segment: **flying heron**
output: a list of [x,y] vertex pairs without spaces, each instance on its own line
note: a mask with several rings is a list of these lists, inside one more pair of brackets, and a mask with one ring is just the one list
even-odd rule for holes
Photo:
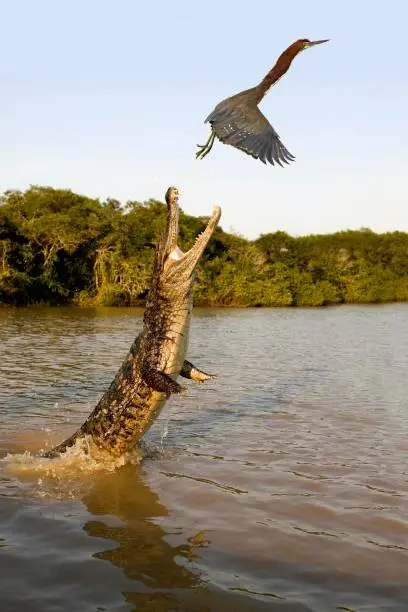
[[257,106],[271,87],[286,73],[295,57],[302,51],[313,46],[326,42],[330,39],[312,41],[305,39],[299,39],[293,43],[281,54],[273,67],[257,86],[241,92],[220,102],[205,121],[211,124],[211,134],[205,145],[196,145],[200,148],[196,154],[196,158],[204,158],[212,148],[216,135],[222,143],[232,145],[266,164],[267,160],[271,164],[277,163],[282,166],[282,162],[287,163],[296,159],[282,143],[277,133]]

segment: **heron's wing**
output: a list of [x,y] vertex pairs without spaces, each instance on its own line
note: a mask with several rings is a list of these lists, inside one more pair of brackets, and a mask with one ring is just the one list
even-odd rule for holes
[[233,146],[260,160],[264,163],[268,162],[273,165],[277,163],[282,166],[282,162],[289,163],[296,158],[288,151],[281,141],[277,133],[256,105],[247,106],[238,105],[234,106],[218,107],[205,120],[210,123],[217,137],[222,142]]

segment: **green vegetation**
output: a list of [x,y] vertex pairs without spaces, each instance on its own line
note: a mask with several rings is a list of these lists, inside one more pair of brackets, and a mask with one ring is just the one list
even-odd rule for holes
[[[128,202],[123,206],[116,200],[101,202],[64,190],[34,186],[25,192],[9,191],[0,196],[0,304],[16,305],[37,304],[120,305],[142,305],[148,289],[156,239],[165,221],[165,205],[156,201]],[[363,303],[408,301],[408,234],[400,232],[378,234],[366,229],[295,238],[281,231],[262,235],[256,241],[249,241],[218,228],[198,269],[195,296],[195,305],[254,306],[318,306],[342,303]],[[203,228],[205,220],[180,213],[181,248],[187,248]]]

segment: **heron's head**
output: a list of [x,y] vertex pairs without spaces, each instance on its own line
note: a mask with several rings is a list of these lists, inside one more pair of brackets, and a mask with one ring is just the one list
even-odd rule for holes
[[331,39],[324,39],[315,41],[311,41],[308,39],[298,39],[297,43],[299,47],[300,51],[302,51],[316,45],[318,45],[329,41]]

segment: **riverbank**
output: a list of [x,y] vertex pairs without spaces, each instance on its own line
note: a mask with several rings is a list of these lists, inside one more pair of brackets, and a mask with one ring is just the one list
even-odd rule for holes
[[[102,202],[65,190],[59,190],[48,187],[33,187],[24,192],[9,191],[0,197],[0,304],[21,306],[33,304],[91,306],[143,306],[149,287],[155,245],[165,220],[165,205],[157,201],[121,203],[112,199]],[[338,232],[333,234],[293,237],[281,231],[266,233],[252,241],[217,228],[198,270],[194,291],[194,305],[206,307],[311,307],[338,304],[358,304],[408,302],[408,234],[403,232],[377,234],[366,228]],[[187,250],[204,226],[206,219],[180,213],[180,248]]]

